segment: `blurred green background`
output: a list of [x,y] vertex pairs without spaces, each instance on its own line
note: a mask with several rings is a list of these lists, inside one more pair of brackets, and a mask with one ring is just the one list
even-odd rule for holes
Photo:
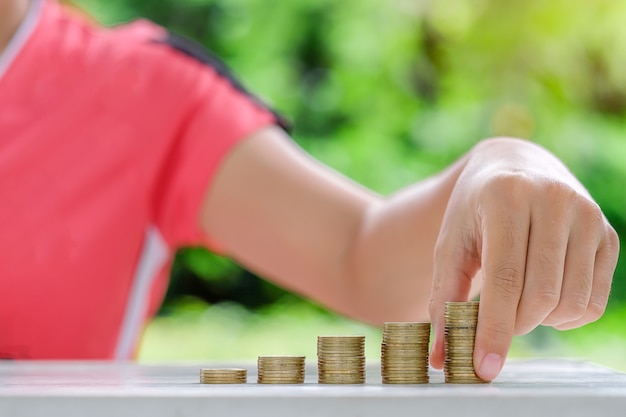
[[[200,42],[221,56],[248,87],[293,121],[295,140],[317,158],[378,192],[389,193],[438,171],[469,150],[481,138],[497,135],[521,136],[541,144],[560,156],[596,198],[621,237],[626,230],[626,70],[626,3],[612,0],[531,0],[517,1],[481,0],[158,0],[76,0],[79,5],[104,24],[116,24],[143,16]],[[180,251],[172,272],[172,283],[161,313],[147,329],[139,356],[141,360],[252,359],[261,354],[315,354],[315,338],[318,334],[361,333],[368,335],[368,354],[375,358],[380,338],[378,330],[344,319],[267,283],[231,262],[196,247]],[[600,321],[567,333],[541,328],[514,341],[512,356],[576,356],[626,371],[626,269],[623,262],[618,266],[608,312]]]

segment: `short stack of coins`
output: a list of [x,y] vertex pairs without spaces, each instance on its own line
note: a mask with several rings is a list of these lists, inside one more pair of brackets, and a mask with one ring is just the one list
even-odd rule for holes
[[404,322],[388,322],[384,324],[381,351],[381,371],[383,384],[424,384],[429,382],[428,371],[429,367],[428,362],[429,358],[428,354],[430,335],[430,323]]
[[258,378],[257,382],[260,384],[300,384],[304,383],[305,371],[305,356],[258,356]]
[[245,384],[247,381],[247,370],[238,368],[217,368],[213,369],[200,369],[200,384]]
[[445,306],[445,345],[444,374],[446,383],[467,384],[486,383],[475,372],[473,361],[474,347],[474,342],[477,328],[479,304],[478,302],[447,302]]
[[319,336],[317,345],[318,363],[318,382],[321,384],[361,384],[365,383],[365,354],[364,350],[365,340],[365,336]]

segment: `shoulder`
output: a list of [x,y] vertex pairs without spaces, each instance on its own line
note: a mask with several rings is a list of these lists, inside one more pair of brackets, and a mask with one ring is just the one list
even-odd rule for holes
[[[113,27],[102,27],[56,5],[47,9],[38,36],[37,53],[33,54],[30,67],[40,78],[44,77],[59,93],[88,97],[90,102],[110,112],[125,113],[127,109],[153,109],[169,112],[172,120],[184,118],[200,106],[210,107],[215,112],[224,111],[224,102],[240,105],[246,101],[265,110],[265,104],[244,89],[217,57],[200,45],[175,34],[156,24],[142,19]],[[49,74],[43,75],[40,69],[43,61],[50,69]],[[281,118],[277,117],[283,127],[288,124]]]
[[52,4],[46,11],[38,35],[38,61],[52,63],[62,84],[78,82],[82,80],[89,83],[93,86],[101,84],[116,84],[125,89],[135,90],[144,88],[157,94],[170,86],[177,89],[197,91],[199,87],[207,86],[220,72],[215,65],[209,65],[209,54],[200,47],[172,34],[164,28],[150,21],[141,19],[113,27],[103,27],[57,5]]

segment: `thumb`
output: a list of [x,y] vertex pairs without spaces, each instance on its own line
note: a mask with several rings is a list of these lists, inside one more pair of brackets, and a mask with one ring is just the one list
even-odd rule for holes
[[[434,368],[442,369],[444,361],[444,353],[445,303],[451,301],[467,301],[470,293],[472,280],[478,270],[480,263],[473,237],[465,236],[459,232],[445,233],[443,227],[434,251],[434,270],[433,285],[429,310],[431,320],[434,331],[434,338],[430,354],[430,363]],[[459,227],[454,227],[455,230],[463,230]]]

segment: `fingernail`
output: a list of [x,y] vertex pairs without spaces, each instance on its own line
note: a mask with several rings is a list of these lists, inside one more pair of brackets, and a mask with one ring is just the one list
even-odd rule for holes
[[503,363],[502,358],[499,354],[489,353],[483,359],[480,365],[479,372],[479,376],[483,379],[490,381],[497,377],[501,369]]

